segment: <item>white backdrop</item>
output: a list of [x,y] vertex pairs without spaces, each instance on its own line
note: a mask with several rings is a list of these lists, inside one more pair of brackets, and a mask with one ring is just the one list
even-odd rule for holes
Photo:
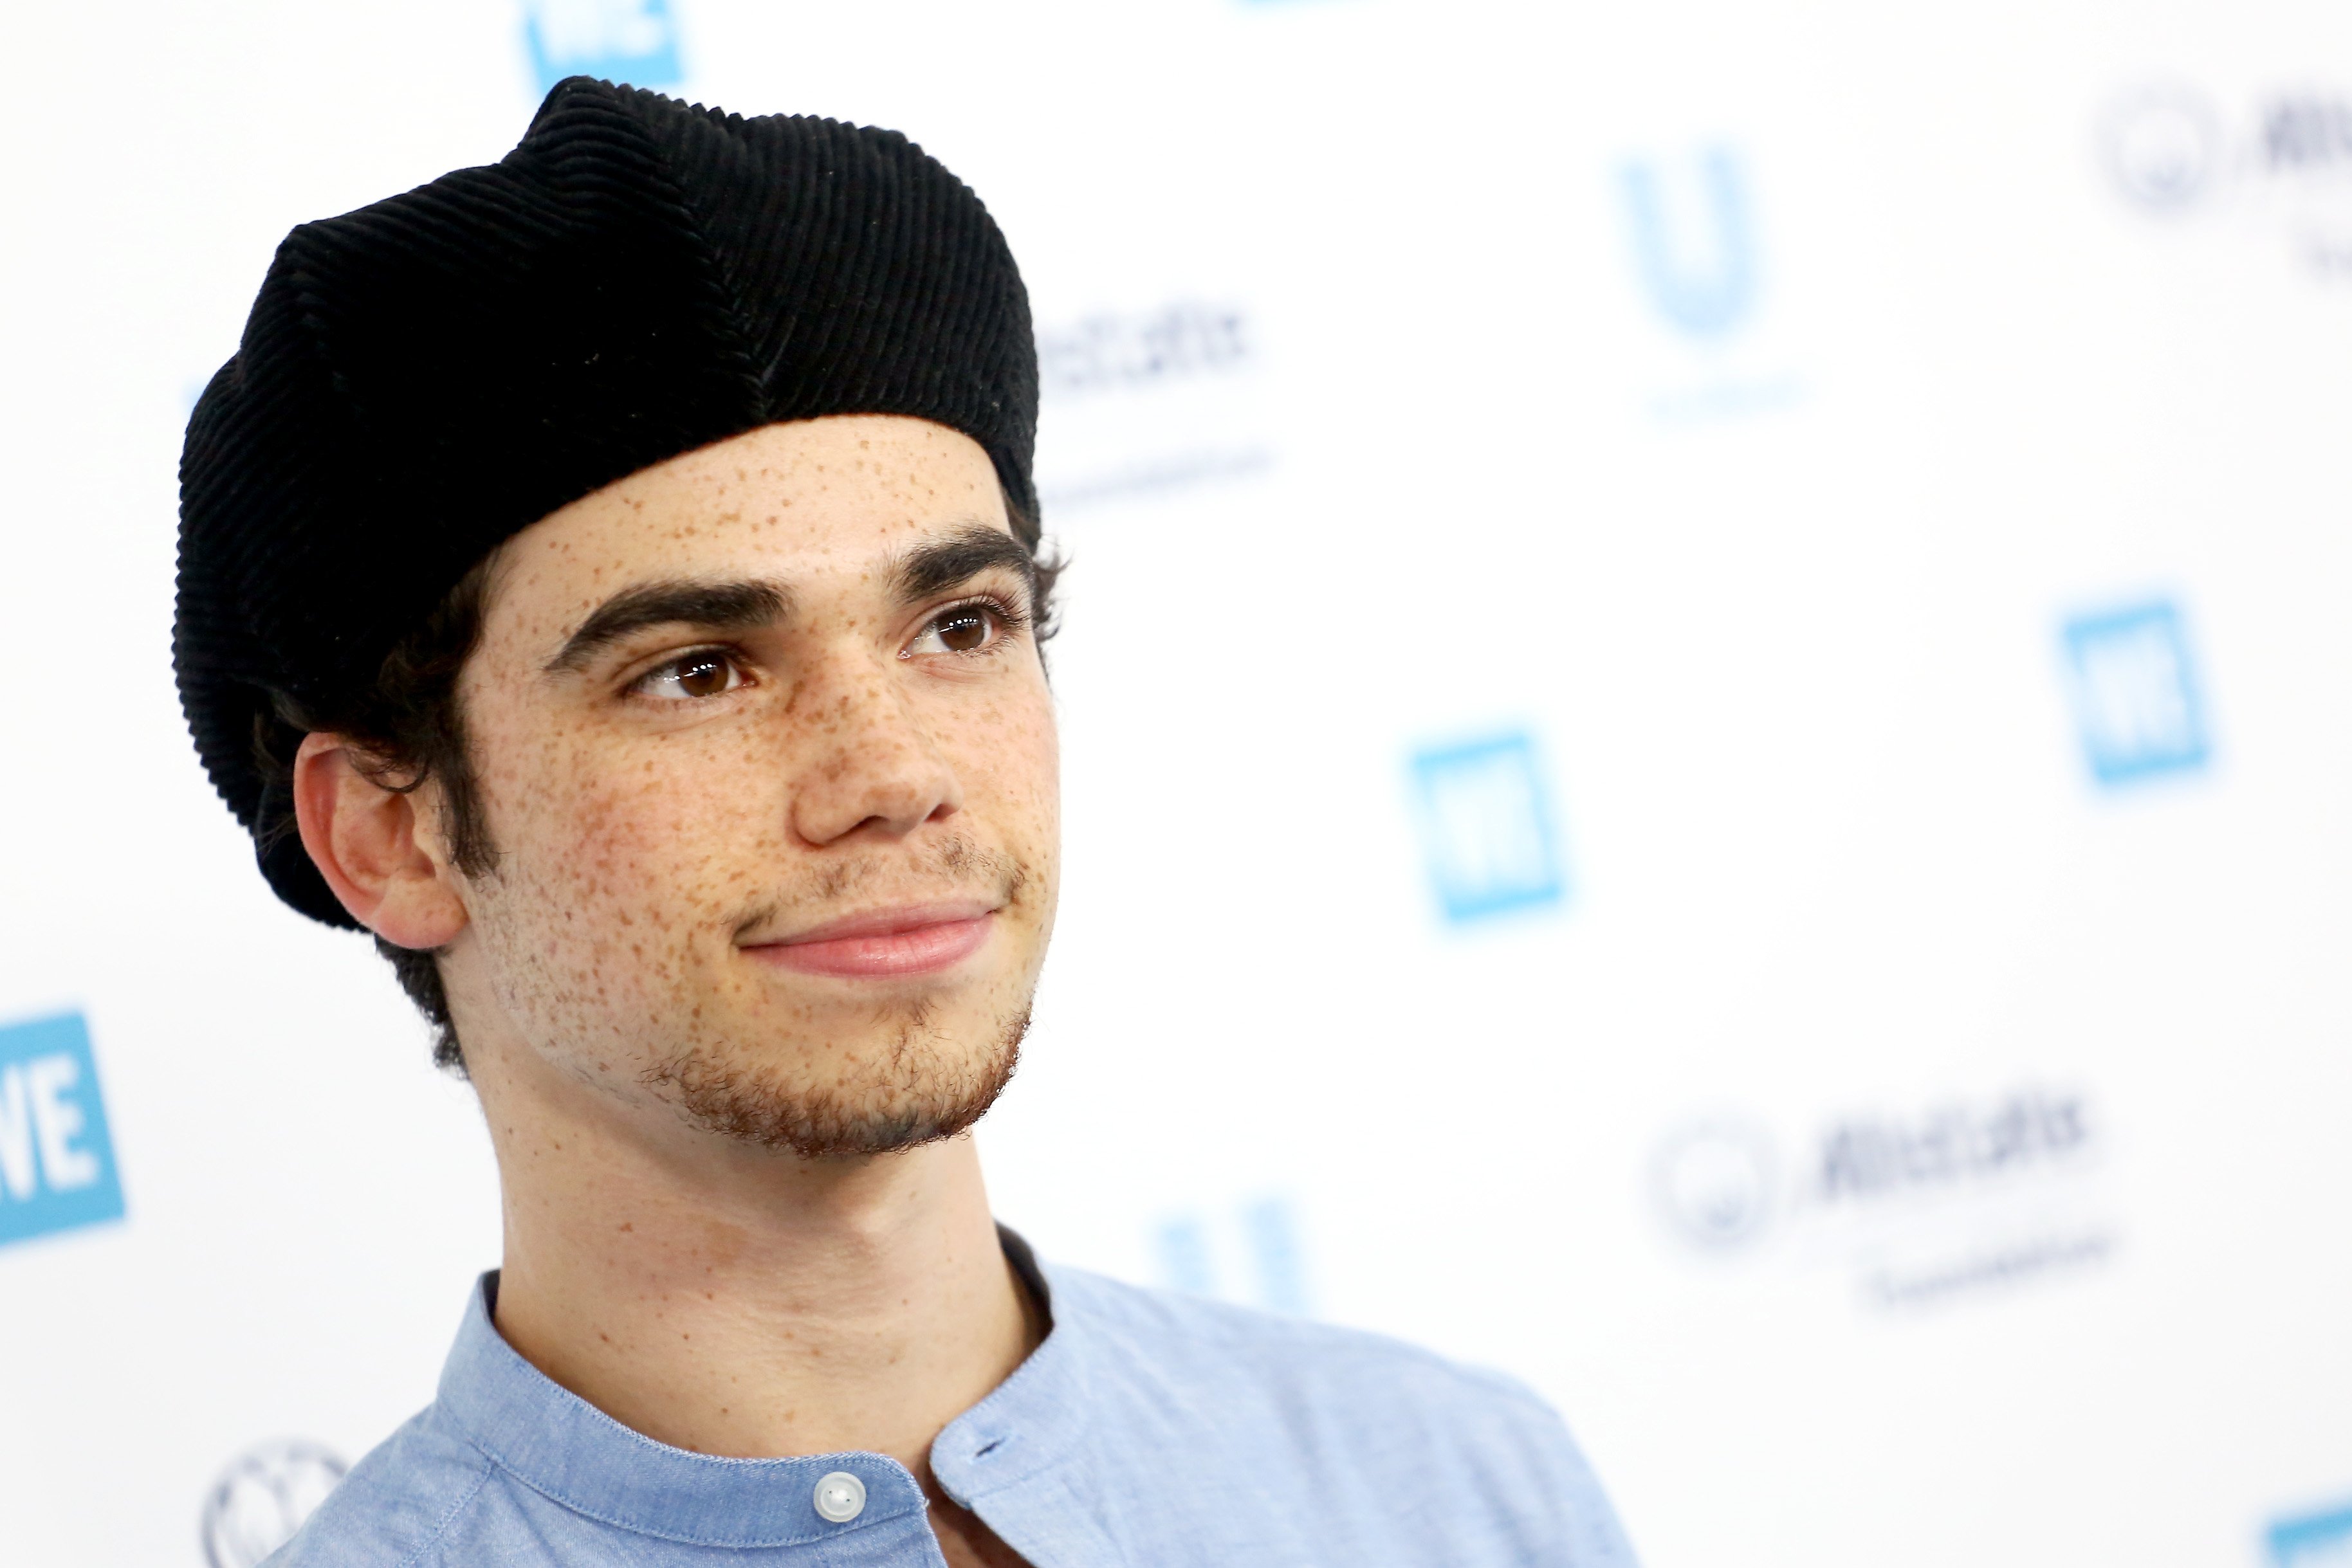
[[999,1213],[1062,1260],[1401,1333],[1531,1378],[1566,1410],[1651,1567],[2139,1563],[2305,1568],[2352,1560],[2352,633],[2345,427],[2352,408],[2352,12],[2314,0],[1994,0],[1967,7],[1717,0],[1600,8],[1436,0],[1132,0],[1122,5],[601,0],[88,4],[11,8],[0,396],[0,1562],[244,1568],[346,1463],[425,1401],[469,1279],[498,1254],[494,1176],[467,1090],[429,1071],[424,1032],[368,948],[279,909],[194,762],[167,669],[179,431],[288,226],[504,153],[551,76],[584,68],[748,111],[809,110],[905,129],[972,183],[1001,218],[1032,286],[1048,384],[1039,462],[1046,524],[1076,558],[1055,669],[1066,729],[1068,877],[1059,939],[1022,1076],[981,1134]]

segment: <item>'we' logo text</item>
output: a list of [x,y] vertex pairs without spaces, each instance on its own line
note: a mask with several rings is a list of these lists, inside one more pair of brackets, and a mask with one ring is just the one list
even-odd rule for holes
[[124,1207],[106,1113],[84,1020],[79,1014],[67,1014],[0,1028],[0,1244],[122,1218]]

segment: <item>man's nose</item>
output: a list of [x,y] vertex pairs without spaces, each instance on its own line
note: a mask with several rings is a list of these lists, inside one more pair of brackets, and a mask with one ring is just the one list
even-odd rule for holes
[[808,763],[793,791],[790,826],[803,841],[822,847],[862,833],[887,839],[902,838],[927,821],[951,816],[961,805],[961,783],[895,671],[863,659],[825,669],[803,686],[792,717]]

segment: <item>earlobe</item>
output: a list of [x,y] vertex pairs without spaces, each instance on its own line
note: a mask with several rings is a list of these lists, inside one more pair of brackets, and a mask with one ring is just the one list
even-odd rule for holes
[[300,841],[331,891],[353,918],[394,946],[415,949],[438,948],[453,939],[467,925],[467,912],[453,885],[436,839],[421,818],[417,794],[386,788],[361,767],[350,742],[338,735],[313,733],[304,738],[294,763],[293,796]]

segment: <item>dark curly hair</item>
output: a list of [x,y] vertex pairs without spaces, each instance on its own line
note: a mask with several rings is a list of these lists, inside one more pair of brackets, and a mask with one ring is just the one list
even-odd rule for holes
[[[302,740],[310,733],[332,733],[351,739],[364,757],[363,771],[381,787],[405,793],[435,783],[443,807],[452,863],[470,878],[494,871],[499,854],[489,836],[459,699],[458,676],[478,642],[496,552],[469,570],[428,616],[387,654],[373,685],[330,700],[303,705],[284,693],[272,693],[275,716],[256,719],[256,762],[268,786],[264,800],[282,804],[277,819],[261,824],[259,841],[264,851],[299,831],[292,804],[293,764]],[[376,936],[377,950],[389,961],[404,991],[435,1030],[432,1058],[437,1067],[464,1077],[466,1062],[438,967],[438,951],[404,948]],[[1043,548],[1039,524],[1007,496],[1005,502],[1013,535],[1031,554],[1035,589],[1032,633],[1041,645],[1054,632],[1053,593],[1065,562]]]

